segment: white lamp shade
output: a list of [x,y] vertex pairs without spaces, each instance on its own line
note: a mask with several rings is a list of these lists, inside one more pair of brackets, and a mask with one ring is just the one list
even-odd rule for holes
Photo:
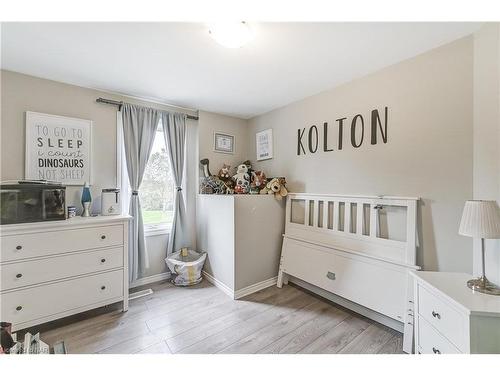
[[500,216],[499,209],[495,201],[469,200],[471,201],[466,201],[459,229],[459,234],[476,238],[500,238]]

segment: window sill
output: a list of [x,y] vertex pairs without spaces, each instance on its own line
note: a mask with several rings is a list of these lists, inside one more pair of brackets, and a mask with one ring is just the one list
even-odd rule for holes
[[144,233],[145,237],[155,236],[162,235],[170,234],[171,232],[171,228],[169,225],[168,227],[162,226],[152,226],[154,225],[148,226],[146,225],[144,228]]

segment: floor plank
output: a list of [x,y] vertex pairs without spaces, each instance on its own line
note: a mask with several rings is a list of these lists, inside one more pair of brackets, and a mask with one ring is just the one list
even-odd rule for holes
[[170,351],[167,345],[164,341],[162,341],[158,343],[150,346],[140,351],[135,353],[136,354],[170,354]]
[[[244,321],[261,312],[271,308],[275,304],[280,301],[276,297],[276,290],[273,288],[268,288],[264,290],[247,297],[241,300],[235,301],[228,311],[215,319],[213,317],[203,317],[204,322],[199,321],[183,333],[178,335],[173,335],[167,339],[167,343],[174,354],[175,353],[199,341],[226,329],[227,328]],[[285,297],[293,289],[287,289],[285,292],[280,294],[281,298]]]
[[310,304],[284,317],[270,325],[262,328],[252,334],[222,350],[220,353],[255,353],[270,342],[274,342],[289,333],[294,331],[307,322],[312,319],[317,315],[325,312],[332,307],[318,300],[313,300]]
[[349,315],[345,310],[337,308],[333,306],[329,306],[329,308],[317,315],[311,320],[294,331],[284,336],[267,346],[266,346],[259,350],[259,353],[276,354],[294,354],[299,352],[318,337],[328,330],[333,328],[348,317]]
[[131,354],[143,350],[156,344],[166,343],[161,340],[159,340],[157,336],[149,332],[147,333],[134,337],[111,346],[98,352],[101,354]]
[[404,354],[403,349],[403,338],[401,334],[399,334],[395,333],[393,337],[376,353],[379,354]]
[[370,326],[370,322],[365,319],[361,319],[355,316],[350,316],[331,329],[327,331],[300,350],[300,353],[316,354],[320,353],[327,354],[332,354],[337,353],[356,337],[360,334],[367,328]]
[[339,353],[344,354],[353,354],[362,353],[371,354],[376,353],[394,336],[394,332],[376,323],[373,323],[344,347]]
[[282,288],[270,287],[238,300],[233,300],[205,280],[194,287],[178,288],[167,282],[162,282],[135,289],[153,288],[153,294],[130,301],[129,311],[122,313],[120,304],[114,304],[34,327],[18,332],[19,339],[25,331],[40,332],[43,340],[50,344],[63,340],[69,353],[100,353],[104,354],[119,353],[160,354],[179,353],[372,353],[389,354],[402,352],[402,338],[401,334],[292,285],[287,285]]
[[308,295],[303,292],[297,290],[299,293],[293,293],[282,301],[280,301],[274,306],[269,309],[262,312],[243,322],[230,327],[191,346],[179,352],[184,353],[197,354],[202,353],[215,353],[225,348],[235,342],[247,336],[255,331],[268,325],[280,319],[294,311],[301,308],[310,303],[313,297]]

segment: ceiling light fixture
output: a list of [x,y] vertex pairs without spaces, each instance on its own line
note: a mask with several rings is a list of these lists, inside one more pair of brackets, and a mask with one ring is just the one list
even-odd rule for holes
[[253,39],[254,35],[252,30],[246,22],[242,21],[243,22],[228,22],[213,24],[209,26],[209,32],[212,38],[220,44],[225,47],[230,48],[240,48],[251,40]]

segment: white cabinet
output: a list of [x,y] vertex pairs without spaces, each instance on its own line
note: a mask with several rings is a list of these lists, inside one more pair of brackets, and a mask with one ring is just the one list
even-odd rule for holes
[[426,354],[481,353],[500,353],[500,297],[473,292],[466,285],[467,280],[472,279],[471,275],[461,273],[433,272],[418,271],[413,273],[414,280],[415,316],[415,353]]
[[128,234],[129,216],[108,216],[106,217],[74,218],[63,221],[7,225],[0,226],[0,320],[13,323],[13,329],[18,330],[119,301],[123,301],[124,312],[128,307]]
[[273,195],[207,195],[199,194],[197,200],[197,250],[206,251],[208,255],[204,270],[206,278],[212,282],[233,298],[239,298],[269,286],[276,284],[281,251],[282,237],[284,230],[285,200],[279,202]]

